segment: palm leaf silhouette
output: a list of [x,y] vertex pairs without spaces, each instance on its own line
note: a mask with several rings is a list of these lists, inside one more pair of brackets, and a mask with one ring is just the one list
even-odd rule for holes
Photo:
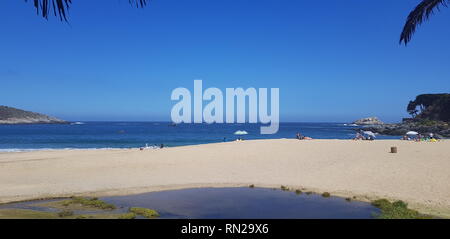
[[431,15],[437,10],[439,11],[441,7],[446,7],[450,0],[422,0],[408,16],[402,32],[400,38],[400,44],[403,43],[406,45],[410,42],[418,26],[422,24],[426,20],[428,20]]
[[[408,16],[400,37],[400,44],[403,43],[406,45],[410,42],[418,26],[428,19],[436,10],[440,10],[440,7],[447,7],[448,3],[450,3],[450,0],[422,0]],[[59,17],[61,21],[68,21],[67,17],[67,13],[72,3],[72,0],[32,0],[38,15],[42,15],[47,20],[49,15],[52,11],[54,15]],[[149,0],[128,0],[129,3],[139,8],[142,8],[146,6]],[[28,0],[24,1],[28,3]]]
[[[53,13],[55,16],[59,16],[60,20],[63,21],[68,21],[67,14],[68,11],[72,3],[72,0],[32,0],[33,2],[38,15],[40,15],[46,19],[48,19],[49,14]],[[139,8],[142,8],[146,6],[149,0],[128,0],[129,3]],[[29,0],[25,0],[26,3]]]

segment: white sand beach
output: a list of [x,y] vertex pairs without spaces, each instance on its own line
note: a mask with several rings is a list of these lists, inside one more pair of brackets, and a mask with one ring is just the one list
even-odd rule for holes
[[[287,139],[278,140],[260,140],[177,147],[153,150],[125,149],[97,150],[64,150],[0,153],[0,203],[32,199],[80,195],[92,196],[123,195],[161,190],[200,187],[246,186],[253,184],[258,187],[274,187],[278,188],[282,185],[320,193],[327,192],[337,196],[352,197],[365,201],[381,198],[403,200],[409,203],[410,207],[422,212],[450,218],[450,140],[436,142],[412,142],[396,140],[361,141],[343,140],[319,140],[303,141]],[[398,146],[398,154],[389,153],[391,146]]]

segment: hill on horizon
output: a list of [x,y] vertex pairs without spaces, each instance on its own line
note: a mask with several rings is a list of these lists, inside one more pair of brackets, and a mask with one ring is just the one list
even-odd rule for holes
[[63,124],[68,122],[63,120],[57,118],[38,113],[23,110],[11,107],[5,106],[0,106],[0,124]]

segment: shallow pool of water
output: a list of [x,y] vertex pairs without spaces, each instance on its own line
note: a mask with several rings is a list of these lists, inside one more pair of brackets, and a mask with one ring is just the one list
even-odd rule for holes
[[326,198],[316,194],[312,194],[308,195],[305,193],[299,195],[294,192],[263,188],[197,188],[193,189],[189,189],[154,192],[135,195],[124,196],[106,197],[100,198],[103,200],[125,210],[129,207],[143,207],[157,210],[163,218],[219,219],[253,219],[264,218],[287,219],[301,219],[332,218],[350,219],[359,218],[363,219],[373,218],[374,213],[378,213],[380,211],[368,203],[353,201],[349,202],[342,198],[336,197],[332,197]]

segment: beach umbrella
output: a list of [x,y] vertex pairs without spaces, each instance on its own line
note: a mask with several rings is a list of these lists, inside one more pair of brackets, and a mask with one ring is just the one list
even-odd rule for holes
[[414,131],[410,131],[405,134],[407,135],[418,135],[419,133]]
[[363,131],[363,135],[364,134],[368,136],[372,136],[370,137],[376,138],[375,132],[374,134],[372,131]]
[[247,135],[248,133],[249,132],[239,130],[234,133],[236,135]]

